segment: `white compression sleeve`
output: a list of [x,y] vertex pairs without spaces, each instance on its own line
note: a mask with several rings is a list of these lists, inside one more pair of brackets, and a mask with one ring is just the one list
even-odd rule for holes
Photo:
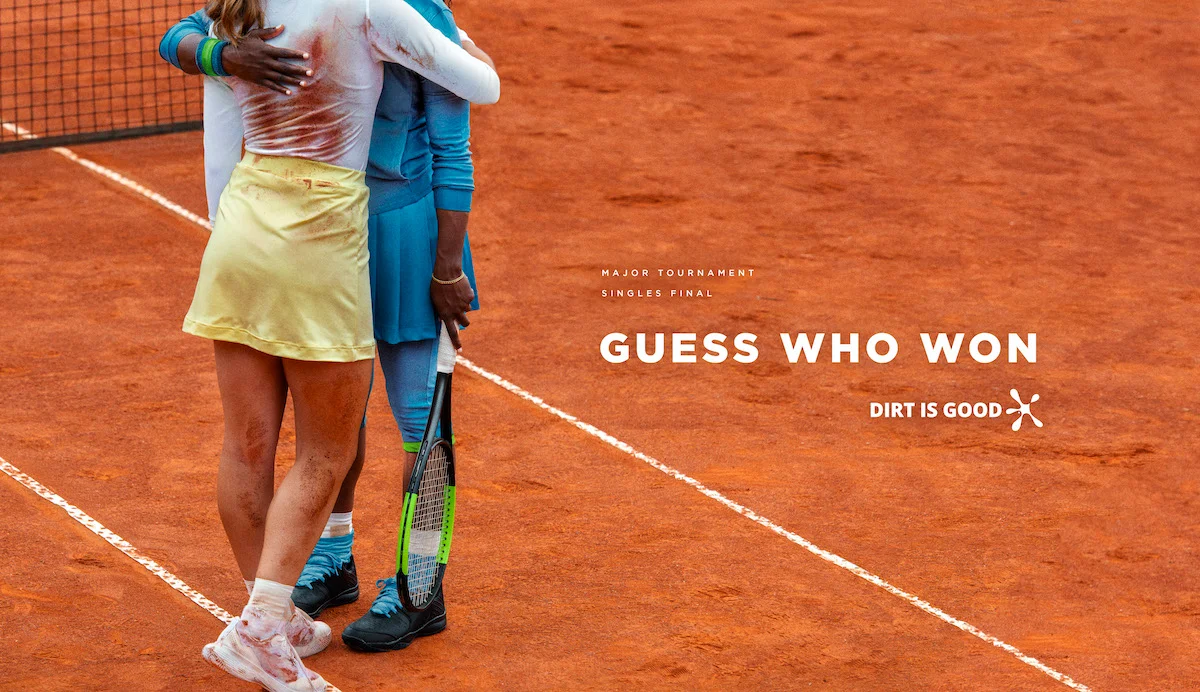
[[499,77],[491,67],[468,54],[462,47],[441,34],[404,0],[367,0],[367,30],[373,53],[379,61],[397,63],[442,86],[456,95],[472,103],[489,104],[498,101],[500,94]]
[[219,199],[241,157],[243,130],[241,114],[232,90],[224,81],[214,78],[204,78],[204,151],[205,181],[210,223],[215,220]]

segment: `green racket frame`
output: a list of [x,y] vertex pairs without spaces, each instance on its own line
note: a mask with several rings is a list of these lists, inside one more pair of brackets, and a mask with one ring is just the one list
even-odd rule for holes
[[[451,417],[451,402],[453,355],[448,367],[440,361],[430,414],[405,496],[397,546],[396,576],[399,595],[406,610],[419,613],[429,606],[440,588],[449,558],[455,515],[456,498],[454,441]],[[436,560],[438,567],[426,602],[416,602],[409,588],[410,558],[409,548],[421,481],[433,451],[439,447],[445,448],[447,459],[447,485],[445,489],[442,529]],[[443,330],[439,353],[444,349],[451,354],[455,352]]]

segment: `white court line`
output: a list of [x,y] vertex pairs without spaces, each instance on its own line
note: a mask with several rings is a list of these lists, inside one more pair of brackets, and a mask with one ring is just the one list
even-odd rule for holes
[[[623,452],[688,485],[702,494],[807,550],[814,555],[845,570],[898,597],[919,609],[1012,655],[1019,660],[1065,685],[1081,692],[1091,692],[1089,687],[1025,654],[1015,647],[982,631],[969,623],[954,617],[923,600],[893,585],[850,561],[817,546],[801,536],[786,529],[754,511],[730,499],[693,478],[637,450],[628,444],[570,414],[548,404],[543,400],[501,377],[460,356],[456,361],[469,370]],[[209,228],[208,221],[115,172],[89,161],[85,164],[72,153],[68,157],[86,167],[189,219],[205,228]]]
[[1020,660],[1073,689],[1090,692],[1090,688],[1051,668],[1013,646],[988,634],[897,587],[852,562],[819,547],[802,537],[701,483],[697,480],[637,450],[630,445],[564,411],[548,404],[543,400],[501,377],[490,372],[460,356],[456,361],[466,368],[547,412],[573,425],[586,433],[676,479],[743,516],[800,546],[822,559],[844,569],[902,599],[925,612],[1011,654]]
[[[211,230],[209,221],[178,204],[140,184],[114,171],[83,157],[64,147],[54,147],[51,151],[72,161],[152,201],[170,211],[206,229]],[[16,124],[0,121],[0,127],[19,136],[23,139],[37,139],[37,135]]]
[[133,545],[101,524],[96,520],[2,458],[0,458],[0,470],[36,494],[64,510],[69,516],[89,530],[103,539],[199,606],[227,624],[233,620],[233,616],[187,584],[155,561],[139,552]]
[[[73,519],[132,559],[193,602],[226,624],[233,621],[233,616],[152,559],[144,555],[127,541],[104,526],[99,522],[2,458],[0,458],[0,470],[7,475],[36,494],[62,509]],[[341,692],[334,686],[329,683],[326,692]]]
[[[99,522],[2,458],[0,458],[0,470],[39,496],[62,508],[69,516],[132,559],[180,593],[227,625],[234,620],[232,615],[153,560],[139,552],[133,545],[104,526]],[[190,221],[211,230],[208,220],[108,168],[80,156],[66,147],[55,147],[52,151],[127,188]],[[36,139],[36,135],[16,125],[0,121],[0,126],[26,139]],[[327,682],[326,692],[341,692],[337,687]]]

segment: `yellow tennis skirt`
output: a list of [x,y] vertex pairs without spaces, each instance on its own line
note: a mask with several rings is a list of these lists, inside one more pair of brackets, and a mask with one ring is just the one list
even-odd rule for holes
[[221,197],[214,228],[203,257],[195,294],[183,326],[185,332],[210,339],[243,344],[278,357],[310,361],[349,362],[374,358],[367,223],[368,193],[363,172],[308,160],[247,154],[235,169]]

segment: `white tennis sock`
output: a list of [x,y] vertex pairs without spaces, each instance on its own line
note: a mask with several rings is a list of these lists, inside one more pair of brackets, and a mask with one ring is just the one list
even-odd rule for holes
[[329,518],[321,535],[321,538],[327,538],[343,536],[349,534],[353,531],[352,518],[353,511],[342,513],[331,513]]
[[290,598],[294,587],[292,586],[260,578],[256,578],[247,608],[256,608],[268,618],[279,621],[285,621],[291,618],[293,604]]
[[244,580],[244,584],[247,590],[247,594],[252,594],[255,582],[252,580]]

